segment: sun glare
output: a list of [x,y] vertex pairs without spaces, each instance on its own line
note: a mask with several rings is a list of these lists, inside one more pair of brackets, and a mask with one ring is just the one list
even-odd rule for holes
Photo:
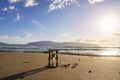
[[118,55],[116,54],[120,51],[116,50],[106,50],[108,51],[103,51],[102,54],[105,55]]
[[105,16],[101,19],[100,23],[100,27],[106,32],[112,32],[116,30],[118,26],[119,22],[118,23],[118,18],[115,16],[109,15],[111,16]]

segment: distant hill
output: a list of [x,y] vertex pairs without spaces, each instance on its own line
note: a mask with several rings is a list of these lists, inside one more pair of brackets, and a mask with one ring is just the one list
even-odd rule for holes
[[37,42],[31,42],[27,44],[8,44],[0,42],[0,46],[18,46],[22,47],[26,46],[30,47],[28,46],[34,46],[38,47],[42,46],[47,47],[49,46],[54,47],[62,47],[66,48],[73,47],[101,47],[95,44],[82,43],[76,42],[60,42],[46,41],[39,41]]
[[93,44],[84,43],[74,42],[60,42],[46,41],[39,41],[37,42],[32,42],[25,45],[28,46],[52,46],[65,47],[100,47],[100,46]]
[[0,41],[0,46],[7,46],[8,44],[1,42]]

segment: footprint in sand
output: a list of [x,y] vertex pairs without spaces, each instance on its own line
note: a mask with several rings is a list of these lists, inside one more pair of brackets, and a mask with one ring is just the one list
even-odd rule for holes
[[92,73],[91,69],[89,72],[88,70],[88,73]]
[[63,68],[66,68],[70,66],[70,64],[64,64],[59,67]]
[[27,61],[25,62],[21,62],[24,63],[31,63]]
[[25,77],[23,76],[19,77],[22,79]]
[[78,63],[74,63],[72,67],[70,68],[72,69],[76,68],[78,65]]

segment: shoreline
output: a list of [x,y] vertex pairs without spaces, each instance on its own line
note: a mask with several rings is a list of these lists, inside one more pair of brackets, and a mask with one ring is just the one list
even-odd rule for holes
[[[105,55],[93,54],[89,54],[79,53],[75,52],[77,53],[73,52],[61,52],[58,54],[62,55],[66,55],[79,56],[87,56],[100,57],[120,57],[120,55]],[[1,52],[12,52],[25,53],[39,53],[48,54],[48,51],[0,51]]]

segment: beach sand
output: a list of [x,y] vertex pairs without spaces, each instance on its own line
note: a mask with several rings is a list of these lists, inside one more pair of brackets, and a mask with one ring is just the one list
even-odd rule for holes
[[55,68],[50,68],[46,67],[48,64],[48,54],[42,53],[29,53],[11,52],[0,52],[0,80],[120,80],[120,57],[99,57],[81,56],[59,55],[59,67]]

